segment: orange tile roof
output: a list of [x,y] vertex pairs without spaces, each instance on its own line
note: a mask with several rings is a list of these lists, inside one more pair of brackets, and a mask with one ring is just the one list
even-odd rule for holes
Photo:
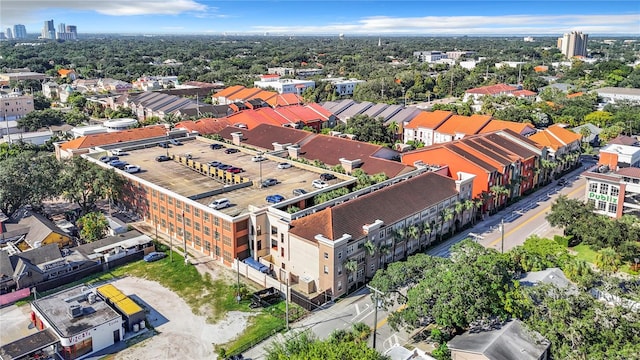
[[303,99],[295,93],[288,93],[286,94],[280,94],[268,100],[267,103],[273,107],[290,105],[303,103]]
[[556,124],[548,127],[546,130],[550,132],[566,144],[569,144],[582,139],[582,135],[574,132],[570,130],[564,128]]
[[465,93],[475,94],[488,95],[496,95],[504,93],[510,93],[519,89],[512,86],[505,84],[495,84],[497,85],[492,85],[481,87],[470,89],[465,91]]
[[535,130],[531,124],[527,123],[523,123],[493,119],[484,127],[482,129],[479,133],[482,134],[499,130],[509,129],[519,134],[523,134]]
[[464,134],[469,135],[478,133],[491,119],[491,115],[479,115],[475,114],[471,116],[454,115],[448,118],[441,126],[436,129],[437,132],[444,134],[448,134],[452,135],[457,134]]
[[437,110],[432,112],[426,111],[422,111],[407,124],[404,128],[409,129],[425,128],[430,129],[435,129],[442,124],[442,123],[453,115],[453,113],[449,111]]
[[575,93],[567,95],[567,97],[568,99],[582,96],[585,94],[582,92],[578,92],[576,93]]
[[548,66],[547,66],[539,65],[541,66],[537,66],[533,68],[535,72],[544,72],[548,71]]
[[60,146],[61,150],[80,149],[84,149],[98,146],[151,138],[155,137],[166,136],[167,130],[162,124],[148,127],[106,133],[89,135],[82,137],[80,137],[65,143]]
[[279,95],[275,92],[263,90],[262,90],[257,93],[253,95],[249,98],[246,100],[259,99],[260,99],[268,103],[268,100],[273,98]]
[[228,96],[227,97],[228,100],[235,101],[245,101],[251,98],[256,94],[262,91],[262,89],[256,88],[246,88],[238,91]]
[[60,69],[59,68],[58,73],[61,76],[65,76],[69,75],[69,74],[74,72],[74,70],[70,69]]
[[244,86],[240,85],[236,85],[224,89],[220,91],[213,94],[213,97],[227,97],[235,93],[244,89],[246,89]]
[[514,96],[519,97],[527,97],[534,96],[538,93],[528,90],[517,90],[510,93]]
[[545,130],[546,131],[540,131],[530,136],[529,139],[534,141],[540,145],[549,147],[553,149],[553,150],[557,150],[564,145],[560,141]]

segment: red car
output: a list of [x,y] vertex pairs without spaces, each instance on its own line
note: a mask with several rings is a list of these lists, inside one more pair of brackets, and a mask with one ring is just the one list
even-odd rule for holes
[[225,171],[235,174],[240,173],[244,171],[242,168],[232,167],[228,169]]

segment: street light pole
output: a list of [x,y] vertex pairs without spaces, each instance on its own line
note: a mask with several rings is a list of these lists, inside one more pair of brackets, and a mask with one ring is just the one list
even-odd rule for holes
[[286,296],[285,300],[286,310],[286,330],[289,331],[289,278],[287,275],[286,284]]
[[382,296],[383,294],[382,292],[375,288],[369,285],[366,285],[366,287],[373,291],[372,297],[374,300],[374,307],[375,305],[374,314],[374,319],[373,340],[373,345],[372,347],[375,351],[376,347],[377,327],[378,323],[377,319],[379,299],[376,295],[378,295]]
[[240,258],[236,257],[237,276],[237,296],[236,298],[238,303],[240,303],[241,298],[240,293],[240,276],[239,259]]
[[173,240],[172,233],[171,229],[169,229],[170,243],[170,262],[173,262],[173,255],[172,257],[173,251],[173,243],[172,238]]

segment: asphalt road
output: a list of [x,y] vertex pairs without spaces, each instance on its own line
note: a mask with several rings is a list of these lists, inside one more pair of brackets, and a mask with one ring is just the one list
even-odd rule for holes
[[[563,186],[559,186],[556,181],[524,199],[477,223],[474,227],[456,235],[452,238],[427,250],[428,255],[448,257],[450,247],[463,239],[473,238],[484,246],[502,250],[502,235],[499,224],[504,220],[504,252],[523,243],[532,233],[546,238],[561,233],[562,229],[552,228],[545,218],[556,198],[562,194],[572,198],[580,198],[584,196],[585,179],[578,177],[585,170],[584,166],[562,177],[568,182]],[[296,332],[309,329],[320,339],[324,339],[337,329],[349,329],[355,322],[362,322],[372,327],[374,326],[375,309],[368,288],[363,289],[335,303],[330,303],[321,310],[315,311],[304,319],[292,325],[291,331],[284,335],[277,335],[243,354],[246,358],[263,359],[267,345],[274,341],[282,341],[283,337],[294,336]],[[409,334],[403,331],[397,332],[390,328],[387,323],[388,312],[379,308],[378,312],[376,349],[383,353],[395,344],[404,345],[409,341]],[[593,162],[585,162],[586,167],[593,165]],[[396,311],[397,306],[387,311]],[[372,346],[372,336],[368,345]]]

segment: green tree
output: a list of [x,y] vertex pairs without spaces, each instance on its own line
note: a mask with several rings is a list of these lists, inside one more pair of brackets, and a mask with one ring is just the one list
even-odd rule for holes
[[32,151],[23,151],[17,153],[13,156],[0,160],[0,210],[8,216],[10,216],[22,206],[29,205],[37,209],[41,207],[44,200],[50,199],[54,197],[58,194],[59,190],[56,183],[52,179],[57,179],[60,169],[60,165],[52,155],[39,154]]
[[106,235],[108,227],[108,222],[106,218],[102,213],[98,212],[91,212],[86,214],[78,219],[77,224],[80,229],[80,236],[84,241],[88,242],[92,242],[101,239]]
[[60,185],[63,189],[62,195],[67,200],[76,203],[80,207],[83,214],[91,212],[95,207],[97,201],[108,197],[115,200],[120,199],[125,180],[112,169],[105,169],[80,157],[74,157],[64,163],[61,173],[58,180]]
[[585,115],[584,120],[587,123],[591,123],[601,128],[606,127],[610,125],[613,119],[613,115],[609,112],[605,111],[595,111]]
[[617,272],[621,264],[620,256],[612,247],[608,247],[599,250],[596,255],[595,261],[595,265],[601,270],[608,274],[612,273]]
[[40,93],[36,93],[33,98],[34,106],[34,110],[43,110],[47,109],[51,107],[51,102]]

